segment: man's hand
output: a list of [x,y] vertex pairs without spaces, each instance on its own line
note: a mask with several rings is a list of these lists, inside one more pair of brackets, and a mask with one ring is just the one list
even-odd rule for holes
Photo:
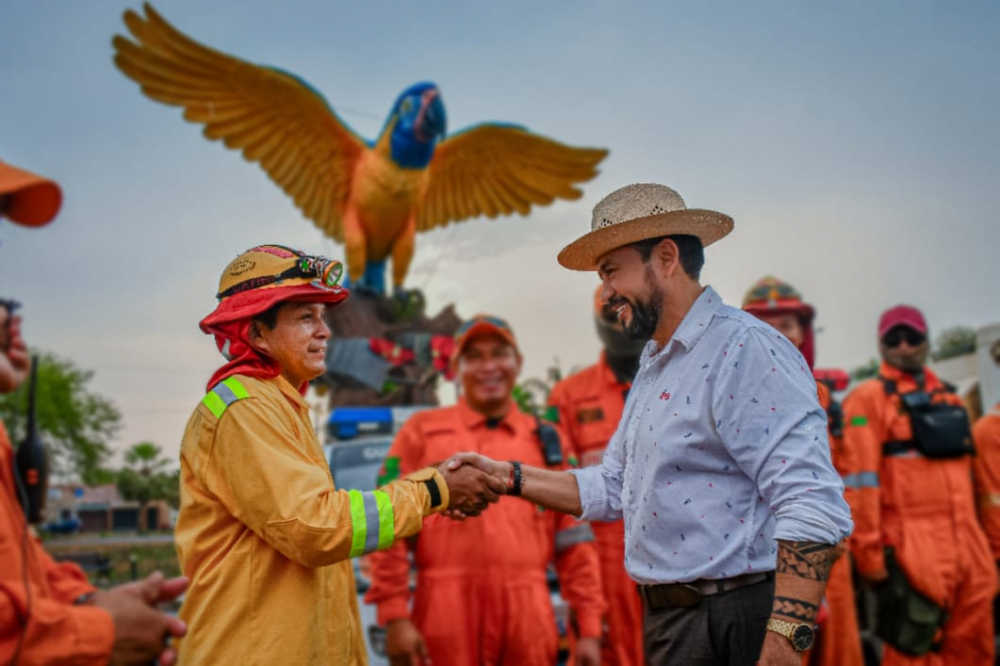
[[424,639],[410,619],[398,619],[388,623],[386,637],[386,653],[392,666],[419,666],[430,663]]
[[177,578],[166,581],[161,573],[155,572],[142,581],[118,586],[107,592],[96,592],[90,603],[104,610],[110,614],[114,623],[115,639],[109,663],[116,666],[122,664],[148,664],[157,660],[162,666],[169,666],[176,662],[176,652],[167,645],[168,638],[181,638],[186,632],[186,625],[178,619],[169,616],[156,609],[155,604],[177,598],[188,586],[187,578]]
[[576,648],[575,661],[575,666],[600,666],[601,660],[601,643],[599,638],[595,637],[587,637],[578,639]]
[[489,503],[494,503],[499,500],[499,496],[506,493],[506,483],[470,465],[454,467],[449,460],[437,468],[444,478],[448,488],[450,497],[449,510],[453,512],[460,512],[466,516],[475,516],[485,510]]
[[796,651],[789,640],[785,637],[772,631],[765,631],[765,639],[757,666],[800,666],[802,662],[802,654]]

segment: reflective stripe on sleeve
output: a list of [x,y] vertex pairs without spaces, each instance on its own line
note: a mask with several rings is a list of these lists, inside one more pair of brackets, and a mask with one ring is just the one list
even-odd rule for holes
[[877,472],[862,472],[860,473],[848,475],[843,477],[843,482],[846,488],[860,489],[863,488],[876,488],[880,487],[879,477]]
[[383,491],[363,492],[353,490],[349,491],[352,531],[352,544],[349,556],[352,558],[386,548],[392,544],[394,532],[394,512],[388,494]]
[[572,546],[582,543],[594,541],[594,535],[591,526],[585,523],[557,532],[555,536],[555,552],[558,553]]
[[249,393],[235,377],[230,377],[215,385],[204,397],[202,402],[213,414],[217,419],[221,418],[226,409],[236,401],[249,397]]

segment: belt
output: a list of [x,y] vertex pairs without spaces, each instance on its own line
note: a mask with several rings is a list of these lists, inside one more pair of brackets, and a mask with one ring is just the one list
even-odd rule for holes
[[698,605],[702,597],[726,592],[773,579],[774,571],[753,573],[722,579],[702,579],[686,583],[654,584],[637,586],[640,595],[648,609],[655,611],[665,608],[692,608]]

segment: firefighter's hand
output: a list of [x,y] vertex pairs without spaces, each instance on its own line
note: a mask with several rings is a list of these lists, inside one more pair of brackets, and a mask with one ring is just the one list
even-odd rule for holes
[[407,619],[398,619],[388,623],[386,638],[386,653],[390,662],[390,666],[420,666],[430,663],[425,641],[411,620]]
[[575,662],[575,666],[600,666],[601,660],[601,653],[600,638],[594,637],[585,637],[578,640],[576,648]]
[[450,497],[449,506],[449,511],[462,513],[466,516],[475,516],[485,510],[488,504],[496,502],[506,490],[506,483],[470,465],[465,465],[455,468],[447,461],[438,468],[447,483]]
[[162,613],[155,607],[157,603],[174,599],[186,589],[188,582],[186,578],[177,578],[165,581],[163,575],[157,572],[141,581],[116,587],[107,592],[98,592],[91,600],[92,605],[103,609],[110,614],[114,623],[115,637],[109,663],[116,666],[122,664],[148,664],[157,660],[162,666],[169,666],[176,662],[176,651],[167,645],[168,639],[182,637],[186,632],[186,625],[181,621]]

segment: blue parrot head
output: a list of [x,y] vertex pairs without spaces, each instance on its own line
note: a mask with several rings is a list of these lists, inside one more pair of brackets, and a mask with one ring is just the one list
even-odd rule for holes
[[392,158],[399,165],[406,168],[424,168],[430,163],[437,142],[444,137],[446,130],[446,112],[438,89],[435,84],[428,82],[412,85],[402,93],[396,101],[387,126],[392,128],[391,140]]

